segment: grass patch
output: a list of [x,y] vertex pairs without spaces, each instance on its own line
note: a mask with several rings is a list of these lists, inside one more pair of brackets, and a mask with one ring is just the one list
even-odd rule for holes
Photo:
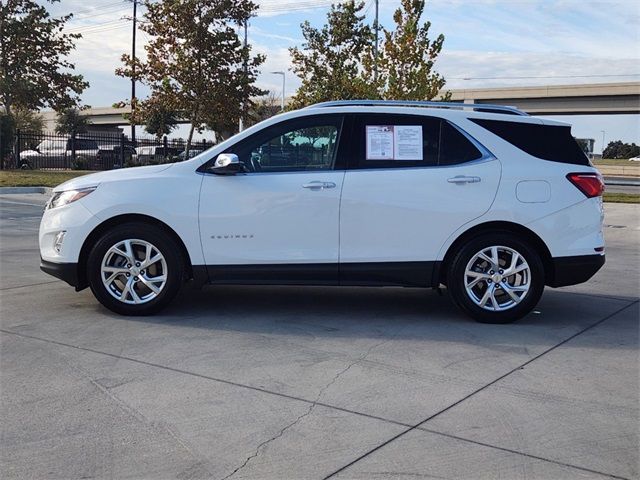
[[600,160],[594,160],[593,163],[597,166],[633,166],[635,165],[640,166],[640,162],[633,161],[633,162],[626,159],[602,159]]
[[86,171],[55,171],[33,170],[2,170],[0,173],[0,187],[18,187],[37,186],[54,187],[70,179],[80,176],[96,172]]
[[640,203],[640,194],[615,193],[605,192],[603,198],[605,202],[618,203],[632,203],[636,204]]

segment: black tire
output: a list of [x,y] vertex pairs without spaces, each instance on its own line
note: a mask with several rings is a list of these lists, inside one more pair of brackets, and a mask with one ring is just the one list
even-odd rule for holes
[[[484,233],[470,240],[459,248],[448,265],[447,274],[447,286],[454,302],[466,313],[480,323],[503,324],[512,322],[523,317],[533,310],[539,301],[544,289],[545,279],[544,267],[540,255],[533,246],[526,241],[509,232]],[[472,299],[472,295],[476,293],[476,300],[483,300],[478,298],[483,288],[487,288],[494,281],[490,279],[483,280],[468,294],[465,282],[467,275],[465,274],[467,266],[479,251],[494,246],[501,246],[513,250],[523,257],[529,268],[529,276],[528,281],[529,289],[519,302],[510,307],[507,306],[512,301],[502,287],[496,287],[498,298],[503,300],[507,310],[489,310],[480,306]],[[509,262],[508,252],[500,250],[500,262]],[[523,276],[512,276],[506,281],[517,281]],[[490,263],[486,262],[487,268],[491,268]]]
[[[150,224],[140,223],[126,223],[117,226],[107,232],[98,240],[90,251],[87,263],[87,276],[91,290],[100,303],[113,312],[124,315],[136,316],[149,315],[157,312],[169,304],[179,291],[184,279],[185,268],[183,259],[178,246],[171,236],[161,229]],[[112,247],[126,240],[139,240],[143,242],[149,242],[164,258],[167,270],[163,273],[164,265],[149,267],[159,269],[157,275],[164,273],[167,281],[160,287],[161,282],[153,284],[160,290],[155,297],[140,303],[126,303],[113,296],[118,293],[118,289],[122,284],[121,293],[125,292],[123,282],[139,278],[132,273],[127,276],[122,275],[117,282],[110,284],[115,287],[114,294],[105,286],[102,280],[102,263],[107,253]],[[143,247],[139,244],[133,244],[134,256],[143,263]],[[148,291],[149,297],[155,294],[141,282],[131,288],[140,292]],[[134,301],[132,294],[128,293],[124,297],[130,301]],[[125,257],[114,257],[120,262]],[[127,265],[118,265],[125,270]]]

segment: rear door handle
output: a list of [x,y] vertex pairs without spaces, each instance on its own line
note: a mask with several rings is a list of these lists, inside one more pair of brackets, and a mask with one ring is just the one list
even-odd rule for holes
[[315,190],[319,190],[331,188],[335,188],[337,186],[334,182],[312,181],[302,185],[303,189],[304,188]]
[[450,183],[460,184],[471,183],[479,183],[481,180],[481,178],[476,176],[466,176],[461,175],[446,179]]

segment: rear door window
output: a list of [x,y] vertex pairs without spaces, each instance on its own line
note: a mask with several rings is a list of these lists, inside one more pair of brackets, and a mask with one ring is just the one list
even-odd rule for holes
[[438,165],[442,166],[447,165],[452,165],[469,162],[481,158],[482,154],[478,148],[455,127],[448,122],[443,120],[441,123],[439,158]]
[[483,154],[465,135],[447,121],[439,118],[419,115],[373,114],[354,115],[351,138],[353,138],[349,169],[371,169],[433,167],[459,164],[482,158]]

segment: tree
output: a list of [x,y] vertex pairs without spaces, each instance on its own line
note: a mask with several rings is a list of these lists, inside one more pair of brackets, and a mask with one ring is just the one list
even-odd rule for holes
[[640,155],[640,147],[634,143],[624,143],[619,140],[617,141],[613,141],[609,143],[603,152],[603,158],[622,159],[626,159],[634,157]]
[[163,105],[150,101],[147,107],[147,112],[145,125],[145,129],[148,133],[160,138],[164,135],[167,135],[176,128],[179,120],[177,113],[174,111],[166,109]]
[[[292,99],[289,108],[297,108],[323,101],[345,99],[364,99],[429,100],[441,93],[446,80],[434,70],[435,61],[443,46],[444,37],[441,33],[433,42],[429,38],[430,22],[420,23],[425,7],[425,0],[402,0],[401,5],[394,13],[395,30],[382,29],[384,38],[377,59],[377,79],[375,74],[376,60],[374,48],[375,36],[371,28],[363,23],[364,15],[360,14],[365,4],[352,1],[334,5],[327,17],[327,24],[321,29],[312,28],[307,21],[301,25],[303,35],[306,41],[301,48],[290,48],[293,70],[302,80],[302,84]],[[451,94],[447,92],[441,99],[448,100]]]
[[15,121],[13,117],[0,109],[0,168],[5,168],[5,161],[12,151],[15,134]]
[[280,112],[281,108],[281,101],[278,94],[272,91],[268,91],[264,96],[258,98],[254,103],[253,107],[249,113],[247,126],[253,125],[269,118]]
[[301,24],[302,32],[305,42],[301,48],[295,47],[289,49],[292,60],[294,73],[302,79],[301,86],[292,98],[289,107],[298,108],[311,104],[328,100],[369,98],[376,93],[370,78],[362,76],[362,60],[367,50],[374,40],[372,29],[363,23],[364,17],[362,13],[364,2],[349,1],[332,5],[327,17],[327,23],[320,29],[313,28],[307,20]]
[[[433,42],[429,38],[430,21],[420,24],[425,7],[425,0],[401,0],[401,5],[394,13],[395,30],[383,29],[384,39],[378,61],[378,80],[376,85],[378,96],[385,99],[402,100],[431,100],[441,92],[446,82],[444,78],[433,70],[434,64],[443,46],[445,37],[441,33]],[[364,62],[365,74],[373,76],[375,60],[371,47]],[[448,99],[451,95],[446,93],[443,99]]]
[[[46,106],[59,110],[77,105],[79,100],[78,96],[88,85],[81,75],[73,74],[74,64],[65,58],[75,47],[74,42],[82,36],[78,34],[63,34],[63,27],[72,16],[71,14],[56,18],[52,18],[44,6],[40,5],[34,0],[7,0],[0,3],[0,98],[5,111],[11,115],[16,107],[31,110],[36,110]],[[52,3],[60,0],[46,0]]]
[[13,116],[16,128],[22,131],[40,133],[44,130],[44,120],[37,112],[19,107],[13,109]]
[[81,133],[86,133],[89,123],[87,115],[82,115],[78,109],[74,108],[69,108],[58,113],[56,120],[56,133],[74,135]]
[[145,47],[148,59],[135,61],[128,55],[122,55],[123,67],[116,70],[117,75],[136,79],[149,86],[151,91],[150,98],[142,102],[132,99],[133,119],[144,118],[152,104],[162,105],[167,111],[176,112],[191,123],[186,149],[188,153],[195,129],[201,131],[206,127],[215,131],[217,137],[225,137],[235,131],[240,117],[245,117],[252,104],[251,98],[265,93],[254,85],[257,74],[257,67],[264,62],[264,55],[251,56],[251,48],[243,46],[234,27],[247,21],[258,6],[250,0],[183,0],[179,2],[172,0],[143,0],[146,10],[140,28],[152,38]]

